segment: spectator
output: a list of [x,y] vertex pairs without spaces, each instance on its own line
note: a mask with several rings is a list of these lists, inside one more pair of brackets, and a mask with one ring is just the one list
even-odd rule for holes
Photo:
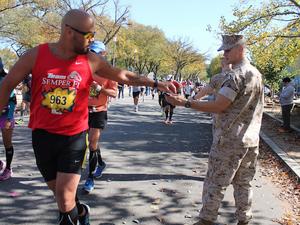
[[290,127],[290,114],[293,107],[293,102],[295,91],[293,84],[291,81],[292,80],[288,77],[284,77],[282,81],[283,82],[283,86],[282,90],[280,94],[280,102],[281,106],[283,123],[282,127],[278,129],[278,131],[283,133],[286,132],[291,132],[292,130]]
[[122,98],[121,97],[121,95],[123,99],[124,97],[124,84],[118,83],[118,99]]
[[[105,129],[107,122],[108,117],[107,113],[108,109],[108,98],[111,97],[115,98],[117,94],[117,83],[113,81],[103,78],[96,76],[94,76],[95,83],[91,86],[90,90],[90,94],[88,103],[89,111],[89,136],[89,148],[90,152],[89,157],[89,170],[88,177],[85,183],[83,188],[86,192],[90,193],[94,188],[94,178],[98,178],[102,176],[102,173],[106,167],[106,163],[102,159],[100,147],[99,142],[102,131]],[[90,51],[94,52],[100,57],[105,58],[106,54],[107,54],[105,46],[102,42],[98,41],[94,41],[90,46]]]

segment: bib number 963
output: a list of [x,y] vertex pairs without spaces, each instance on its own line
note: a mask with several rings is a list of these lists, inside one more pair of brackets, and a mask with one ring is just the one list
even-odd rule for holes
[[67,101],[67,97],[63,96],[59,96],[51,95],[50,98],[50,103],[53,104],[57,104],[66,105]]

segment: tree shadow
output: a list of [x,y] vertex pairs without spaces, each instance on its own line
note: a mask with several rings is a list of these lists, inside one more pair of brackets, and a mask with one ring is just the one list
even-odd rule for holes
[[[107,225],[120,224],[136,224],[136,222],[149,225],[164,224],[173,225],[192,224],[197,217],[201,206],[201,191],[207,164],[207,159],[212,140],[211,129],[211,118],[208,114],[200,113],[181,108],[175,108],[174,121],[173,125],[165,125],[158,106],[144,104],[139,106],[139,113],[133,112],[133,107],[125,103],[119,102],[110,107],[108,128],[103,132],[101,139],[101,149],[104,159],[107,163],[107,169],[101,178],[96,181],[96,189],[90,194],[84,194],[81,190],[87,171],[83,171],[83,175],[78,191],[81,201],[87,203],[92,207],[91,224]],[[10,225],[15,224],[57,224],[57,207],[51,193],[46,186],[36,166],[33,151],[31,145],[31,132],[27,127],[16,127],[14,134],[15,153],[13,168],[16,175],[11,179],[1,183],[0,196],[0,224]],[[225,201],[221,206],[228,210],[219,214],[230,223],[235,222],[233,214],[234,207]]]

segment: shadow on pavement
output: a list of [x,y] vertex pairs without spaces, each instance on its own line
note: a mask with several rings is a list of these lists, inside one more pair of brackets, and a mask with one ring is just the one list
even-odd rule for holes
[[[107,164],[107,169],[101,179],[96,180],[96,189],[88,195],[83,193],[81,189],[86,176],[87,171],[84,171],[78,191],[81,201],[88,203],[92,207],[91,224],[107,225],[136,224],[156,225],[163,224],[174,225],[193,224],[198,216],[201,205],[201,192],[207,164],[207,159],[212,139],[211,130],[211,117],[207,114],[199,113],[182,108],[175,108],[172,125],[165,125],[158,105],[149,104],[145,101],[139,108],[139,112],[134,112],[131,104],[119,102],[111,106],[109,110],[109,121],[108,128],[102,133],[101,144],[102,155]],[[17,126],[14,133],[15,157],[13,163],[13,168],[15,175],[12,179],[0,183],[0,224],[8,225],[25,224],[57,224],[57,207],[51,193],[46,186],[36,166],[33,151],[31,145],[31,131],[23,126]],[[232,202],[223,201],[220,215],[231,224],[236,222],[234,218],[234,206]],[[257,221],[266,220],[262,215]],[[254,222],[254,225],[263,224]]]

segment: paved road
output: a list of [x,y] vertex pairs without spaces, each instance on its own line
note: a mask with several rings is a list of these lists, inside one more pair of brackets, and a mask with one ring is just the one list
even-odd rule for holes
[[[176,108],[174,117],[175,123],[169,126],[162,123],[162,119],[157,102],[147,97],[141,105],[138,113],[133,112],[132,98],[127,98],[120,100],[114,101],[110,108],[108,128],[102,136],[102,146],[103,156],[108,165],[103,177],[96,181],[96,188],[91,194],[87,195],[79,191],[80,198],[91,206],[91,225],[108,225],[135,224],[156,225],[163,224],[176,225],[191,224],[196,221],[201,205],[201,192],[207,164],[208,153],[211,142],[211,120],[208,114],[197,113],[190,110]],[[0,225],[33,224],[56,224],[56,206],[50,192],[44,184],[36,167],[31,146],[31,131],[24,126],[16,127],[14,141],[15,145],[14,178],[4,182],[0,183]],[[288,206],[276,198],[280,190],[261,177],[258,171],[254,184],[254,216],[253,225],[271,225],[276,224],[273,220],[281,217]],[[226,193],[220,212],[219,221],[225,224],[235,224],[234,213],[234,201],[231,186]],[[0,150],[0,158],[4,157],[2,144]],[[79,186],[81,190],[84,178]]]

